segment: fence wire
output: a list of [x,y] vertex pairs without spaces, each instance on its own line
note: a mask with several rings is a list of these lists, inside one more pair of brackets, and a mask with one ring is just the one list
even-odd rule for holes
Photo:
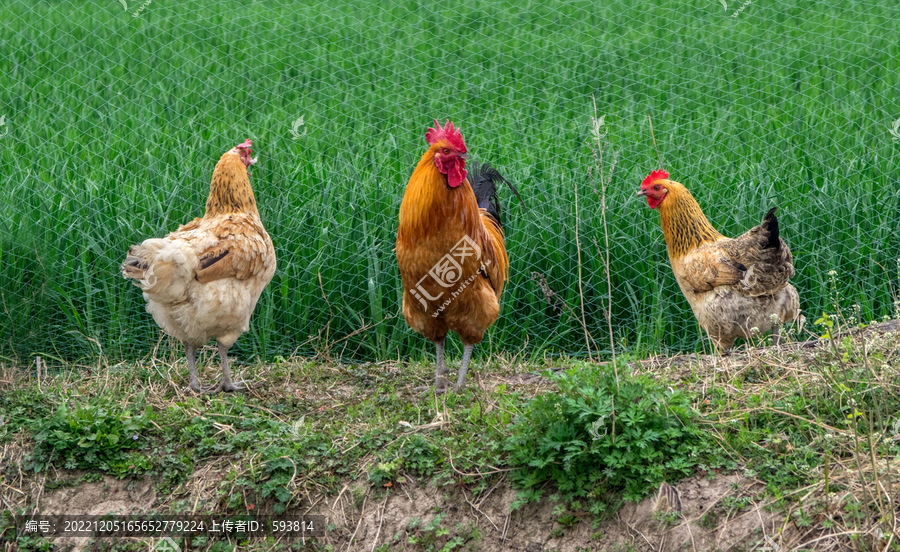
[[[128,245],[166,233],[203,212],[213,166],[223,152],[250,137],[260,158],[252,179],[263,220],[275,243],[280,265],[235,351],[238,358],[328,354],[351,361],[430,355],[432,346],[408,329],[400,313],[401,285],[393,250],[401,198],[433,118],[450,118],[461,128],[472,156],[492,163],[520,189],[529,209],[503,194],[511,280],[503,292],[501,316],[477,351],[582,356],[589,354],[581,315],[602,356],[609,353],[604,307],[611,293],[613,334],[621,348],[639,353],[696,350],[701,346],[698,327],[670,272],[658,216],[634,195],[643,177],[658,164],[647,122],[651,114],[662,164],[692,191],[716,229],[733,237],[758,224],[769,207],[778,205],[782,232],[794,255],[801,306],[811,321],[823,311],[858,308],[862,320],[896,315],[900,273],[900,34],[900,4],[873,0],[648,2],[635,0],[510,2],[497,0],[366,0],[225,2],[217,0],[12,1],[0,5],[0,175],[0,355],[8,362],[27,364],[35,354],[67,363],[102,354],[117,361],[139,358],[153,351],[161,337],[137,290],[118,273]],[[607,192],[611,291],[601,261],[605,252],[597,178],[592,181],[591,119],[594,102],[603,118],[605,172],[618,157]]]

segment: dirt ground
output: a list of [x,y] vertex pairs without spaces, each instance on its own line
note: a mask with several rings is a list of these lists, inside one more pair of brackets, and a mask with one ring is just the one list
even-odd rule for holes
[[[763,483],[740,470],[730,473],[701,472],[673,484],[677,499],[670,494],[654,494],[639,503],[627,503],[606,521],[593,522],[589,515],[563,517],[546,495],[540,502],[512,511],[516,495],[502,470],[490,475],[488,489],[476,496],[462,486],[440,486],[405,475],[389,489],[374,489],[364,477],[347,483],[338,494],[301,494],[300,506],[287,511],[286,515],[325,515],[329,531],[320,543],[340,552],[373,551],[475,550],[488,552],[679,551],[707,552],[730,551],[847,550],[839,532],[827,534],[796,522],[795,512],[787,513],[767,498]],[[4,482],[4,496],[43,514],[91,515],[165,510],[170,498],[158,495],[153,480],[122,480],[94,474],[83,482],[79,472],[27,475],[15,489],[11,481]],[[762,351],[757,349],[721,358],[696,355],[652,359],[640,362],[640,368],[656,374],[665,373],[675,381],[705,367],[712,373],[748,369]],[[194,466],[186,499],[197,514],[205,513],[204,506],[217,503],[216,492],[232,467],[228,458],[218,457]],[[820,484],[796,491],[802,504],[826,504],[825,513],[840,511],[846,499],[833,493],[826,498]],[[892,320],[854,333],[867,339],[882,339],[894,343],[900,324]],[[548,381],[534,373],[514,375],[494,384],[540,387]],[[836,465],[830,476],[850,489],[857,478],[868,486],[868,475],[847,469],[842,474]],[[62,538],[55,543],[58,550],[100,549],[85,539]],[[795,343],[784,350],[801,352],[795,361],[825,345],[824,340]],[[7,444],[0,454],[0,463],[19,464],[26,450],[11,450]],[[860,550],[884,550],[883,534],[873,534],[874,547],[865,544]],[[50,490],[44,487],[47,481],[59,482],[61,476],[73,483]],[[897,473],[886,465],[885,472]],[[4,498],[6,508],[14,509]]]
[[773,514],[756,511],[746,512],[709,531],[700,527],[696,521],[723,498],[746,482],[736,475],[715,478],[695,477],[680,481],[676,488],[681,497],[681,516],[669,525],[654,513],[656,495],[636,504],[627,504],[614,518],[595,527],[588,521],[577,522],[568,529],[561,529],[551,503],[544,501],[510,513],[510,506],[516,496],[516,492],[502,482],[489,494],[474,502],[461,490],[458,496],[444,494],[439,490],[410,483],[400,492],[394,492],[384,500],[355,510],[344,505],[335,508],[317,508],[312,511],[327,514],[338,526],[338,534],[345,538],[332,539],[344,549],[347,534],[357,534],[352,550],[368,550],[389,542],[398,531],[402,534],[395,549],[404,549],[406,529],[414,518],[421,517],[423,525],[438,511],[450,513],[444,525],[463,523],[478,525],[481,538],[474,548],[485,552],[518,551],[526,552],[555,551],[564,552],[620,550],[627,551],[726,550],[740,543],[750,544],[762,540],[762,531],[775,532]]
[[[311,497],[311,506],[285,514],[291,515],[312,514],[324,515],[334,527],[323,541],[338,550],[369,551],[386,544],[390,550],[423,550],[408,541],[416,532],[412,526],[424,527],[440,512],[445,515],[441,522],[442,527],[466,527],[463,539],[471,550],[490,552],[513,551],[532,552],[631,551],[671,551],[764,550],[764,539],[781,540],[782,517],[757,507],[717,516],[711,525],[707,513],[722,510],[723,499],[730,496],[754,496],[755,482],[736,475],[707,475],[688,478],[674,486],[680,498],[681,511],[665,516],[654,511],[659,497],[653,496],[638,503],[628,503],[611,519],[592,527],[590,520],[576,521],[565,529],[559,524],[551,503],[546,500],[511,512],[510,507],[517,495],[502,477],[488,493],[475,500],[463,489],[449,491],[418,483],[409,478],[380,497],[365,494],[368,484],[360,481],[357,493],[348,486],[337,496]],[[135,481],[103,477],[103,479],[55,490],[39,497],[38,509],[44,514],[96,515],[107,513],[135,513],[149,510],[157,500],[151,480]],[[67,537],[56,540],[57,549],[79,552],[89,547],[88,539]],[[208,477],[216,477],[216,470],[201,470]],[[471,537],[477,527],[478,539]],[[357,498],[363,494],[362,505]]]

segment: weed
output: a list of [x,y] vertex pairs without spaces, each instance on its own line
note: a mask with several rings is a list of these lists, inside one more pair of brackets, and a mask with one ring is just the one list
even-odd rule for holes
[[414,434],[403,445],[400,451],[403,462],[403,468],[424,476],[429,476],[433,474],[438,467],[440,460],[440,456],[437,447],[433,444],[425,437],[419,434]]
[[[841,371],[827,341],[795,350],[737,352],[726,358],[693,360],[689,368],[676,357],[669,365],[632,359],[628,373],[621,373],[617,390],[613,371],[577,360],[553,361],[568,368],[510,393],[508,386],[484,387],[467,394],[420,401],[387,384],[401,369],[385,365],[364,381],[347,371],[294,359],[256,369],[274,382],[303,381],[306,397],[280,384],[242,395],[191,398],[166,385],[149,391],[145,397],[132,391],[148,374],[141,364],[107,378],[64,376],[43,379],[40,393],[35,382],[14,381],[15,391],[0,394],[0,419],[9,420],[14,446],[0,447],[5,453],[35,443],[43,452],[32,451],[26,466],[37,457],[46,463],[39,478],[81,461],[94,467],[76,477],[57,476],[43,487],[46,491],[82,480],[100,481],[103,472],[133,477],[151,476],[166,513],[191,513],[195,508],[260,513],[291,510],[312,488],[334,497],[348,484],[343,496],[358,512],[385,498],[384,485],[430,476],[440,501],[449,504],[487,492],[510,482],[519,493],[518,503],[551,499],[557,535],[565,536],[580,520],[591,521],[592,540],[601,540],[600,525],[624,500],[656,487],[660,477],[673,484],[685,473],[715,478],[740,474],[752,480],[752,492],[743,479],[700,520],[706,528],[720,528],[755,506],[766,502],[815,539],[829,531],[849,547],[853,532],[887,533],[891,528],[890,504],[878,486],[897,488],[894,456],[900,448],[900,397],[895,394],[899,351],[894,336],[872,333],[877,327],[841,331],[836,321],[835,337],[840,353],[849,353]],[[387,549],[434,551],[476,550],[480,537],[477,524],[458,524],[458,511],[447,510],[411,520]],[[119,449],[102,435],[132,423],[141,425],[136,447]],[[81,438],[98,430],[105,459],[98,453],[96,460],[74,453]],[[4,458],[4,489],[28,487],[16,467],[22,460]],[[197,503],[194,484],[200,469],[213,471],[210,498]],[[411,363],[401,368],[409,379],[427,379],[434,366]],[[352,533],[334,525],[329,537],[340,542]],[[51,446],[52,428],[64,431],[58,449]],[[675,513],[657,516],[660,526],[677,522]],[[3,496],[24,508],[27,500],[14,492]],[[414,429],[439,419],[440,430]],[[343,398],[322,403],[339,388]]]
[[39,535],[31,536],[33,535],[25,535],[20,538],[16,544],[18,545],[18,551],[23,552],[50,552],[53,548],[52,543],[45,538]]
[[702,528],[709,530],[713,529],[718,523],[719,515],[714,508],[704,514],[700,517],[697,523]]
[[35,420],[35,446],[29,465],[35,472],[41,471],[56,459],[61,460],[67,469],[98,469],[115,473],[124,473],[129,470],[124,461],[126,451],[143,446],[147,439],[146,431],[155,416],[152,407],[148,405],[141,414],[116,406],[104,406],[100,404],[83,404],[62,402],[48,418]]
[[400,466],[402,462],[401,458],[396,458],[388,462],[378,462],[370,469],[368,477],[369,482],[376,487],[390,487],[397,478]]
[[655,511],[654,514],[654,518],[664,526],[670,526],[674,525],[678,523],[680,519],[680,512],[674,511]]
[[[407,526],[408,531],[412,531],[408,538],[408,543],[418,545],[421,549],[430,552],[449,552],[463,546],[466,540],[462,535],[452,535],[450,530],[441,524],[448,515],[444,513],[437,513],[432,520],[422,527],[420,518],[413,518]],[[457,526],[458,531],[461,526]]]
[[627,499],[638,500],[664,480],[673,481],[690,473],[706,443],[705,435],[695,424],[697,416],[690,409],[690,397],[685,393],[670,389],[646,377],[624,375],[619,383],[613,375],[597,366],[578,370],[572,369],[552,377],[559,392],[536,397],[527,405],[522,416],[516,421],[509,444],[511,463],[522,468],[513,474],[513,480],[522,487],[515,507],[539,499],[542,494],[536,489],[548,480],[556,486],[565,503],[586,499],[589,511],[597,515],[608,507],[604,498],[608,493],[622,491]]

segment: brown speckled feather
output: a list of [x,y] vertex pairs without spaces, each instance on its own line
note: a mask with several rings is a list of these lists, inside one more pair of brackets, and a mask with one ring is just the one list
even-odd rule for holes
[[219,239],[218,243],[201,254],[196,272],[196,279],[203,284],[217,279],[232,277],[242,281],[265,272],[267,267],[274,262],[274,255],[270,254],[273,249],[272,242],[257,216],[242,214],[230,214],[220,218],[217,224],[208,230]]
[[725,237],[713,228],[688,190],[682,184],[666,179],[660,179],[668,193],[659,205],[662,226],[674,275],[700,324],[722,349],[730,348],[737,337],[751,337],[753,328],[762,333],[773,328],[773,314],[783,323],[795,321],[800,315],[798,294],[788,281],[794,274],[793,259],[789,248],[780,236],[774,208],[767,213],[761,224],[734,239]]
[[749,296],[770,295],[783,289],[794,274],[793,260],[789,247],[777,234],[777,221],[774,216],[774,207],[766,216],[762,223],[737,238],[725,238],[702,246],[690,252],[681,259],[685,277],[696,292],[710,291],[715,286],[740,284],[741,290]]

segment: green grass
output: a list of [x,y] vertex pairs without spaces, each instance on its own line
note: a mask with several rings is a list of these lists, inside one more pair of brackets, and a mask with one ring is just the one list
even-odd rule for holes
[[[813,531],[796,538],[812,542],[827,534],[844,543],[891,529],[890,505],[878,490],[896,488],[900,476],[896,467],[900,446],[900,358],[896,320],[857,333],[841,322],[836,347],[823,340],[814,347],[770,349],[693,362],[675,358],[623,363],[616,378],[610,367],[570,359],[548,365],[523,364],[506,357],[476,372],[477,378],[464,393],[420,396],[413,388],[431,379],[432,363],[364,363],[352,366],[296,360],[241,366],[239,375],[256,383],[249,393],[198,396],[186,388],[187,365],[160,359],[123,363],[94,373],[76,368],[40,380],[6,367],[0,374],[5,390],[0,396],[0,489],[6,511],[0,509],[0,543],[14,539],[16,532],[4,532],[4,517],[57,489],[112,476],[129,481],[151,478],[157,495],[152,510],[159,513],[294,514],[319,504],[341,528],[331,536],[341,544],[352,535],[358,519],[339,517],[338,501],[359,511],[390,498],[400,502],[416,489],[450,497],[460,508],[416,511],[416,517],[384,523],[383,540],[403,529],[415,551],[437,542],[468,541],[481,529],[486,539],[499,538],[484,518],[465,529],[457,523],[471,521],[464,499],[474,503],[515,491],[503,504],[530,517],[551,511],[559,526],[542,529],[562,539],[573,525],[611,520],[624,502],[653,495],[662,479],[681,490],[683,501],[696,500],[697,478],[739,477],[741,483],[714,500],[660,521],[694,523],[707,530],[720,530],[737,514],[759,508],[780,513]],[[204,362],[206,377],[219,371]]]
[[[606,281],[592,238],[602,239],[599,204],[588,179],[591,95],[595,96],[619,160],[609,191],[613,323],[618,341],[635,352],[699,348],[699,331],[668,266],[657,214],[633,196],[642,177],[657,166],[646,118],[652,113],[660,154],[673,177],[690,187],[717,229],[733,236],[757,224],[768,207],[778,204],[784,236],[793,249],[802,308],[816,316],[830,304],[826,273],[835,269],[844,302],[859,303],[865,318],[891,313],[900,245],[900,145],[887,131],[900,113],[900,43],[895,32],[900,6],[885,2],[753,2],[736,17],[712,0],[675,5],[623,0],[603,5],[590,1],[515,3],[490,1],[242,3],[155,0],[136,16],[137,1],[125,12],[119,2],[17,2],[0,6],[0,115],[6,115],[8,134],[0,139],[0,356],[25,364],[35,353],[60,362],[103,354],[118,360],[145,356],[159,335],[137,290],[117,272],[129,244],[164,233],[202,213],[212,168],[223,151],[250,137],[260,158],[253,180],[264,221],[276,245],[280,267],[258,307],[249,333],[236,344],[237,358],[314,353],[341,339],[363,326],[372,327],[334,345],[332,354],[367,360],[431,354],[431,345],[408,329],[399,312],[400,282],[393,252],[400,199],[432,118],[451,117],[462,128],[472,155],[495,164],[523,192],[529,211],[504,196],[511,279],[502,299],[503,313],[478,351],[519,350],[527,344],[529,354],[585,354],[584,331],[567,313],[549,306],[530,273],[541,273],[567,306],[579,311],[573,192],[578,190],[586,320],[591,333],[602,343]],[[305,116],[302,139],[291,140],[291,122]]]

